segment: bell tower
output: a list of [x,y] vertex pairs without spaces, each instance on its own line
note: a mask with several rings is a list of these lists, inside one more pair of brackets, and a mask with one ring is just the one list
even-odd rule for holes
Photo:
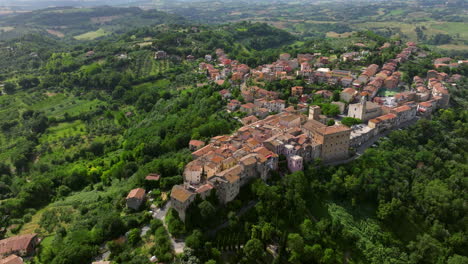
[[320,119],[321,112],[321,108],[320,107],[316,105],[313,105],[309,107],[309,113],[308,120],[314,120],[319,121]]

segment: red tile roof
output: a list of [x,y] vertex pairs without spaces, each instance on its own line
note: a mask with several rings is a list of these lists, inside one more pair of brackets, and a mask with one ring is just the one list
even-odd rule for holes
[[145,190],[141,188],[137,188],[132,190],[131,190],[128,195],[127,198],[128,199],[134,198],[142,200],[143,199],[145,194]]
[[190,140],[189,144],[190,146],[201,147],[205,145],[205,142],[198,140]]
[[158,181],[160,179],[160,175],[159,174],[155,174],[154,173],[147,175],[145,178],[145,180],[152,181]]
[[23,235],[12,237],[6,239],[0,240],[0,256],[5,255],[7,255],[13,252],[26,251],[32,242],[37,236],[37,234],[26,234],[28,235]]

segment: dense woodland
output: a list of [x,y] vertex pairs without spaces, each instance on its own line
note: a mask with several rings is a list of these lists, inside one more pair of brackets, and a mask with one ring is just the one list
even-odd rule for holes
[[[190,207],[186,223],[181,222],[176,212],[171,209],[165,220],[167,227],[147,213],[150,202],[138,213],[125,207],[125,197],[131,188],[142,187],[152,191],[153,203],[160,207],[174,184],[181,184],[184,165],[192,159],[187,146],[190,139],[207,140],[213,136],[230,133],[241,125],[233,116],[224,111],[225,103],[217,91],[230,88],[236,96],[240,88],[227,82],[222,87],[210,82],[198,69],[199,58],[222,47],[229,56],[253,67],[276,60],[280,53],[320,52],[331,56],[349,50],[348,43],[326,39],[314,39],[297,43],[297,37],[265,24],[244,22],[219,26],[173,24],[173,16],[167,22],[163,16],[158,23],[91,41],[63,41],[38,34],[30,34],[1,43],[0,77],[4,85],[0,101],[0,238],[35,232],[44,238],[38,253],[29,263],[48,264],[88,263],[108,248],[115,263],[145,264],[153,254],[162,262],[195,263],[467,263],[467,176],[468,104],[466,77],[452,89],[452,108],[440,111],[430,120],[422,120],[407,130],[395,131],[351,164],[335,167],[323,167],[319,161],[308,166],[305,171],[285,176],[273,175],[271,182],[255,181],[243,189],[239,198],[225,206],[220,205],[214,194],[205,201],[198,200]],[[267,83],[264,88],[280,92],[282,98],[288,99],[291,85],[305,85],[307,90],[329,89],[338,95],[338,87],[310,85],[300,79]],[[442,55],[430,53],[428,57],[401,66],[407,81],[432,69],[431,58]],[[383,63],[400,51],[397,46],[365,57],[360,65],[337,64],[340,68],[359,69],[370,63]],[[351,37],[367,43],[368,51],[377,50],[388,38],[364,30]],[[170,236],[185,240],[188,247],[182,255],[174,256]],[[326,114],[335,115],[337,110],[321,98],[314,98],[314,102],[322,105]],[[162,177],[158,185],[149,185],[143,178],[149,173],[159,173]],[[156,50],[165,50],[170,56],[165,60],[154,60]],[[466,67],[455,70],[441,69],[450,73],[468,74]],[[140,230],[146,224],[151,228],[146,235],[140,237]],[[253,205],[242,216],[237,213],[247,204]],[[196,56],[196,61],[185,60],[187,55]],[[358,121],[348,119],[349,125]]]

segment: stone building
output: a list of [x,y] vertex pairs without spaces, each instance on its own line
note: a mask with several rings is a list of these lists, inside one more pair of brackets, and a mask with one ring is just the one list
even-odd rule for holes
[[350,137],[351,129],[343,125],[327,126],[315,120],[309,120],[303,125],[303,129],[307,132],[312,139],[314,143],[322,145],[321,152],[321,157],[325,162],[345,159],[348,157],[350,142]]
[[171,205],[178,213],[181,220],[184,221],[185,219],[185,213],[190,204],[195,200],[196,194],[192,191],[185,188],[185,186],[181,185],[176,185],[172,187],[171,196]]
[[137,188],[132,190],[131,190],[126,199],[126,203],[128,208],[131,208],[135,210],[138,210],[143,202],[145,198],[146,194],[145,190],[141,188]]
[[382,112],[381,106],[375,103],[367,101],[365,96],[363,96],[360,101],[359,103],[349,105],[348,116],[349,117],[358,118],[362,120],[363,121],[367,121],[373,118],[380,116]]
[[345,88],[340,94],[340,100],[342,100],[348,103],[352,102],[354,100],[358,93],[355,89],[351,88]]
[[302,171],[303,169],[303,159],[301,156],[295,155],[294,156],[288,157],[288,169],[289,169],[291,173],[293,173],[297,171]]

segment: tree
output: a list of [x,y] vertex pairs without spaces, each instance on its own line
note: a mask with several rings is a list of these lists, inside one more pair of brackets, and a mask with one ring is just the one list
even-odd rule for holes
[[198,209],[200,210],[200,214],[202,218],[203,221],[207,221],[211,219],[215,216],[216,212],[216,209],[209,201],[205,200],[198,205]]
[[203,244],[203,235],[201,231],[197,229],[193,231],[191,235],[187,237],[185,241],[187,246],[197,251],[201,249]]
[[265,254],[264,249],[262,242],[258,239],[253,238],[255,239],[250,239],[245,245],[243,251],[244,249],[244,253],[247,258],[252,261],[258,259],[262,258]]
[[3,91],[8,94],[12,94],[17,88],[17,87],[16,83],[10,82],[5,82],[4,86]]
[[141,241],[140,230],[137,228],[133,228],[135,229],[130,230],[128,236],[128,242],[130,245],[135,246]]
[[344,117],[341,121],[342,124],[347,126],[350,127],[354,125],[356,125],[362,123],[362,120],[357,118],[348,117]]

